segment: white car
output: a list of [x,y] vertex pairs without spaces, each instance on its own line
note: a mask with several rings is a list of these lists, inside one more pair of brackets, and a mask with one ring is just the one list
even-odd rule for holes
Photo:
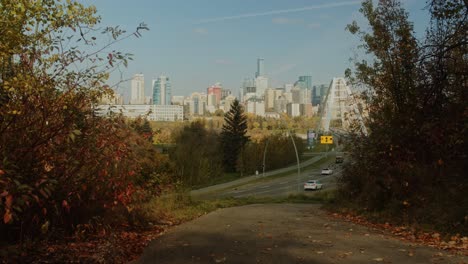
[[321,181],[315,180],[308,180],[304,185],[304,190],[318,190],[323,188],[323,184],[319,182]]
[[328,168],[324,168],[326,169],[322,169],[321,174],[324,175],[331,175],[333,172],[334,171]]

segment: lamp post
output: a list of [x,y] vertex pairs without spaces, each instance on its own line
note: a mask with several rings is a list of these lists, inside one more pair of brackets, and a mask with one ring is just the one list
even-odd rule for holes
[[[293,136],[292,138],[292,134],[288,129],[287,132],[289,135],[292,141],[296,156],[297,162],[297,190],[299,193],[300,189],[299,185],[300,183],[300,162],[298,153],[296,145]],[[267,138],[263,155],[263,168],[262,177],[265,177],[265,171],[266,155],[269,142],[269,141]]]
[[297,192],[301,191],[300,190],[299,183],[300,185],[300,162],[298,153],[296,145],[293,136],[292,138],[292,134],[288,131],[289,134],[291,138],[294,148],[296,154],[297,162]]
[[263,160],[263,171],[262,176],[264,179],[265,175],[265,168],[266,154],[268,146],[269,141],[268,138],[267,139],[264,151]]

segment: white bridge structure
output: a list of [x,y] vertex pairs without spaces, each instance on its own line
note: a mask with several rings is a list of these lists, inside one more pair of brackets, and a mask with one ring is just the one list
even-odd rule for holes
[[368,114],[365,109],[364,102],[360,99],[358,95],[353,94],[350,88],[347,84],[344,78],[338,77],[340,78],[333,78],[325,97],[322,97],[321,118],[319,126],[319,129],[325,133],[330,132],[330,125],[334,129],[342,130],[348,132],[353,124],[357,124],[360,128],[361,133],[366,136],[369,135],[362,118]]

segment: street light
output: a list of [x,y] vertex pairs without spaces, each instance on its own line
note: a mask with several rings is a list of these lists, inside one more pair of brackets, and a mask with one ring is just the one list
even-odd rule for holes
[[263,160],[263,170],[262,177],[265,177],[265,167],[266,153],[268,146],[269,140],[267,137],[267,139],[264,151]]
[[[300,162],[298,153],[296,145],[293,136],[292,138],[292,133],[288,130],[286,128],[286,130],[290,137],[292,141],[294,148],[296,156],[297,162],[297,173],[298,171],[297,178],[297,190],[299,193],[300,189]],[[264,151],[263,160],[263,170],[262,177],[266,176],[265,175],[265,166],[266,154],[268,146],[269,141],[267,138],[267,140]]]
[[299,185],[300,183],[300,162],[298,153],[296,145],[293,136],[292,138],[292,134],[288,131],[288,132],[290,136],[295,150],[297,161],[297,168],[298,172],[297,183],[297,190],[299,193],[300,189]]

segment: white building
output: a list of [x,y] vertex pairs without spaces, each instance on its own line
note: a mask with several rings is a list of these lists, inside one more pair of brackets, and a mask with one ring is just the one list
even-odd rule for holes
[[230,111],[232,103],[233,103],[236,98],[235,96],[230,95],[228,96],[222,101],[223,109],[225,113],[229,111]]
[[174,121],[183,120],[183,106],[173,105],[143,105],[100,105],[95,108],[95,113],[99,116],[105,116],[113,114],[121,114],[126,117],[130,118],[147,117],[148,120],[157,121]]
[[183,96],[172,96],[171,103],[174,105],[183,105],[184,103],[184,101],[185,97]]
[[291,117],[296,117],[301,116],[301,113],[300,104],[294,103],[288,103],[286,109],[287,107],[287,114]]
[[268,78],[265,76],[258,76],[257,78],[256,76],[255,82],[256,90],[256,94],[258,98],[263,98],[264,95],[266,90],[268,87]]
[[192,116],[201,116],[205,114],[207,105],[207,95],[203,93],[199,93],[195,92],[196,93],[192,93],[189,99],[190,100],[185,100],[183,104],[188,105],[189,109],[189,114]]
[[101,97],[100,104],[106,104],[110,105],[123,104],[124,100],[122,95],[114,92],[112,95],[110,95],[106,94]]
[[246,111],[247,113],[251,113],[256,115],[259,116],[265,116],[265,105],[263,101],[256,100],[246,101],[246,107],[245,105]]
[[279,99],[282,95],[283,94],[283,90],[281,89],[276,89],[270,88],[266,90],[265,95],[265,111],[273,111],[275,107],[275,101]]
[[288,101],[284,96],[280,96],[276,101],[275,99],[274,105],[274,109],[276,113],[286,113],[286,107],[288,103]]
[[284,94],[283,92],[283,97],[286,99],[287,103],[292,103],[293,101],[292,97],[292,93],[290,92],[285,92]]
[[131,97],[130,104],[145,104],[146,99],[145,95],[144,80],[144,75],[142,74],[135,74],[131,81]]

